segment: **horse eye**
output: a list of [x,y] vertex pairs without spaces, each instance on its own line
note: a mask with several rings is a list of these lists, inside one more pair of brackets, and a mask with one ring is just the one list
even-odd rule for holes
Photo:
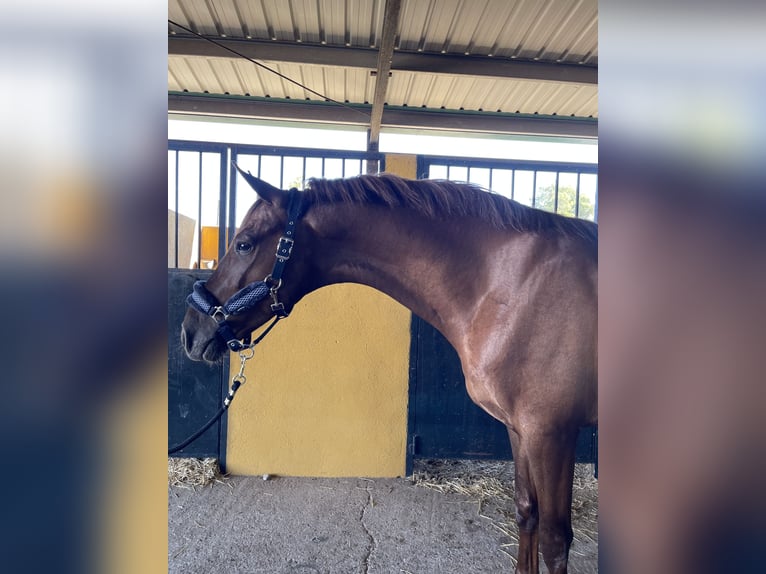
[[250,243],[243,241],[238,241],[235,245],[236,251],[241,254],[246,254],[252,251],[253,245]]

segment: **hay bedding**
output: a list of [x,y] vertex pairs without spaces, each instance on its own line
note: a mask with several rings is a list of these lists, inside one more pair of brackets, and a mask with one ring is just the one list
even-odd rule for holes
[[[416,462],[412,480],[416,486],[428,488],[444,493],[455,493],[467,496],[477,502],[479,516],[489,520],[494,527],[510,538],[511,542],[503,544],[501,550],[515,562],[514,554],[503,549],[518,547],[518,531],[515,521],[513,474],[513,463],[500,461],[440,460],[429,459]],[[598,543],[598,484],[593,475],[593,464],[576,464],[573,485],[572,524],[576,542]],[[487,514],[483,513],[485,509],[492,510]],[[577,553],[576,549],[572,549],[571,553]]]
[[205,458],[201,459],[193,458],[168,458],[168,480],[169,486],[187,488],[201,487],[215,483],[224,483],[225,476],[221,474],[217,459],[213,458]]

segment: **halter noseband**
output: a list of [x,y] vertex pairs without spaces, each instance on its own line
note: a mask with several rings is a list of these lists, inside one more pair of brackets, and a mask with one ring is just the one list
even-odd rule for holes
[[218,325],[216,333],[226,344],[231,351],[240,351],[250,346],[250,333],[242,340],[237,338],[228,322],[229,317],[242,314],[253,308],[269,294],[273,301],[270,307],[276,322],[288,316],[283,303],[279,301],[278,292],[282,284],[282,275],[287,262],[290,258],[294,242],[295,225],[301,214],[303,196],[296,188],[291,188],[289,192],[288,209],[288,220],[283,234],[277,243],[276,259],[272,271],[264,280],[251,283],[235,293],[222,305],[205,286],[206,281],[194,282],[193,291],[186,299],[187,305],[211,317]]

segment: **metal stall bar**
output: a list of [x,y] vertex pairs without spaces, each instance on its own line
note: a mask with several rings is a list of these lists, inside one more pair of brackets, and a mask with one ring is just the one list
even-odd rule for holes
[[218,238],[218,246],[216,267],[219,265],[225,253],[228,243],[226,239],[227,227],[225,208],[227,201],[227,193],[228,189],[227,182],[227,162],[229,151],[228,149],[220,153],[219,183],[220,187],[219,191]]
[[580,186],[581,174],[579,171],[577,174],[576,188],[575,199],[575,217],[579,217],[580,190]]
[[175,150],[175,196],[174,218],[175,222],[174,253],[174,267],[178,269],[179,263],[179,211],[179,151]]
[[532,206],[537,202],[537,172],[552,172],[556,174],[556,185],[554,198],[556,212],[560,201],[560,173],[576,173],[578,178],[576,215],[579,216],[580,174],[598,174],[598,165],[566,162],[553,162],[518,160],[492,160],[475,158],[453,158],[441,156],[418,156],[418,173],[420,177],[427,178],[433,165],[445,166],[447,170],[447,179],[452,179],[452,167],[458,167],[475,168],[484,167],[492,169],[503,169],[512,171],[510,199],[516,199],[516,187],[517,171],[531,171],[533,175]]
[[197,238],[198,247],[197,252],[197,266],[200,270],[202,267],[202,260],[201,256],[202,248],[202,171],[203,167],[202,162],[202,151],[198,152],[198,199]]
[[514,199],[515,191],[515,190],[516,169],[512,169],[511,182],[511,199]]

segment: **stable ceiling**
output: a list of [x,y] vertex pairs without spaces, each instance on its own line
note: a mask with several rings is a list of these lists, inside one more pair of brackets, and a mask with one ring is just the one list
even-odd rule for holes
[[[597,1],[591,0],[169,0],[169,18],[189,31],[169,23],[168,87],[170,112],[244,117],[290,119],[368,125],[370,150],[375,152],[380,127],[420,127],[471,131],[596,138],[597,132]],[[310,89],[305,89],[225,49],[230,48],[265,65]],[[322,96],[348,105],[327,103]]]

